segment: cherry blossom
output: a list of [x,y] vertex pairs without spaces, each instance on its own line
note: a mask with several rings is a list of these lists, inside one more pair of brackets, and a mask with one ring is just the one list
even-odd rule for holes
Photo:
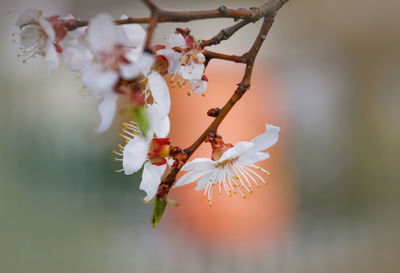
[[169,40],[170,48],[162,48],[156,51],[157,54],[167,57],[168,63],[168,73],[173,75],[173,77],[178,73],[184,81],[182,84],[189,83],[194,94],[202,94],[206,89],[208,81],[204,74],[205,64],[204,66],[205,57],[200,46],[198,44],[196,40],[189,33],[191,32],[187,29],[180,29],[178,28],[175,33],[170,36]]
[[[101,122],[97,129],[98,132],[103,132],[108,129],[112,122],[116,111],[116,102],[121,89],[117,85],[121,79],[130,81],[140,77],[143,82],[146,82],[143,92],[145,95],[146,99],[151,95],[154,103],[158,104],[164,115],[168,114],[170,109],[170,98],[168,86],[165,81],[159,73],[152,69],[154,61],[153,55],[143,50],[146,33],[140,25],[134,24],[116,26],[112,20],[111,16],[107,14],[99,14],[90,21],[86,38],[81,37],[70,42],[65,54],[67,61],[67,65],[71,69],[82,70],[82,80],[95,95],[99,95],[103,98],[98,107],[101,118]],[[87,52],[88,48],[93,53],[93,57]],[[89,60],[91,65],[86,65]]]
[[150,123],[150,127],[146,136],[142,135],[138,127],[137,123],[133,122],[128,123],[124,123],[124,127],[122,136],[126,142],[125,146],[119,144],[119,151],[114,151],[114,153],[122,158],[116,158],[117,161],[122,161],[123,168],[116,172],[123,172],[127,175],[133,174],[143,168],[142,178],[139,189],[146,191],[147,195],[144,199],[146,202],[152,200],[156,194],[163,175],[167,165],[167,158],[169,155],[170,144],[167,136],[169,132],[170,125],[168,116],[164,115],[158,105],[152,105],[147,109]]
[[37,55],[43,56],[45,62],[48,66],[49,72],[55,70],[59,64],[58,54],[62,52],[62,47],[58,44],[67,35],[67,29],[60,24],[59,16],[43,17],[43,13],[42,10],[34,9],[26,9],[17,20],[16,24],[20,29],[20,44],[23,49],[21,56],[25,57],[24,61]]
[[180,178],[174,187],[182,186],[194,182],[198,179],[196,190],[204,189],[204,196],[208,198],[210,206],[214,189],[217,185],[220,194],[223,190],[230,196],[234,193],[239,192],[244,198],[246,192],[253,193],[253,188],[252,184],[259,188],[259,182],[266,182],[256,171],[266,174],[271,174],[266,170],[254,164],[255,163],[269,158],[269,153],[263,151],[271,147],[278,141],[280,128],[272,125],[266,125],[266,132],[256,137],[249,142],[239,142],[233,146],[230,144],[225,144],[220,140],[212,143],[213,149],[212,159],[204,158],[197,158],[186,164],[181,169],[188,172]]
[[[95,95],[99,95],[103,98],[97,107],[101,117],[101,122],[97,129],[98,132],[104,132],[109,128],[114,118],[118,93],[114,90],[120,78],[120,71],[124,64],[129,64],[133,54],[137,54],[145,38],[145,32],[138,24],[132,24],[125,26],[116,26],[109,14],[99,14],[90,21],[88,28],[87,41],[87,45],[82,41],[77,41],[71,44],[68,50],[70,58],[69,66],[78,70],[83,69],[82,73],[82,80]],[[84,49],[89,48],[93,53],[92,60],[89,55]],[[86,61],[92,63],[85,64]]]

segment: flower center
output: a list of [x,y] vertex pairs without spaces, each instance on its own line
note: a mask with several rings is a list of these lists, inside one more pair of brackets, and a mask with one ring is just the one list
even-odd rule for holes
[[116,44],[112,50],[110,51],[104,51],[100,52],[99,57],[101,63],[106,69],[113,70],[115,71],[119,69],[119,65],[122,64],[128,64],[129,60],[125,57],[127,50],[124,46],[120,44]]
[[149,161],[153,164],[158,166],[163,165],[167,163],[166,157],[168,157],[170,153],[170,143],[169,138],[153,138],[149,146],[148,155]]
[[224,161],[217,164],[216,167],[217,168],[221,167],[222,168],[229,164],[233,165],[234,164],[236,163],[239,157],[235,157]]
[[221,140],[220,141],[216,141],[210,145],[212,145],[212,160],[216,161],[220,159],[223,154],[229,149],[233,147],[233,145],[229,143],[227,144],[224,143],[221,138]]

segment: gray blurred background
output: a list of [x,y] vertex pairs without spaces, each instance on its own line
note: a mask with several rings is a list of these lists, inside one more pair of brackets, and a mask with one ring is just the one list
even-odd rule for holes
[[[119,272],[339,272],[400,272],[399,202],[400,106],[400,38],[399,1],[346,0],[292,0],[280,10],[270,33],[262,49],[255,69],[266,63],[279,84],[284,101],[281,107],[288,117],[289,135],[284,142],[287,146],[281,163],[293,188],[294,215],[284,239],[275,244],[266,244],[255,251],[231,251],[221,246],[204,246],[181,231],[168,218],[154,231],[148,223],[152,208],[142,203],[137,182],[133,178],[114,174],[113,170],[120,168],[114,161],[111,152],[120,141],[118,124],[105,134],[99,135],[92,132],[97,123],[96,101],[81,95],[83,88],[76,75],[61,67],[48,76],[47,69],[39,57],[23,65],[17,56],[17,47],[12,41],[12,33],[18,31],[14,24],[19,12],[27,8],[42,8],[46,15],[70,13],[86,20],[101,12],[110,12],[116,19],[122,14],[139,17],[149,14],[140,1],[120,0],[110,1],[46,0],[1,0],[0,31],[0,272],[8,273]],[[190,9],[213,8],[223,4],[230,7],[259,6],[263,1],[178,1],[166,0],[155,2],[168,9]],[[231,40],[219,46],[219,50],[238,54],[246,50],[257,33],[257,26],[250,25]],[[229,19],[198,22],[178,26],[191,26],[196,37],[207,38],[219,29],[233,23]],[[157,39],[161,40],[171,32],[172,23],[157,28]]]

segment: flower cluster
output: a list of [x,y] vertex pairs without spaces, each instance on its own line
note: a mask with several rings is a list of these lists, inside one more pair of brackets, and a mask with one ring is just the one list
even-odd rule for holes
[[[270,157],[266,150],[279,140],[279,127],[266,124],[266,132],[248,142],[240,142],[234,145],[227,143],[215,132],[210,132],[204,141],[210,143],[212,148],[211,158],[197,158],[186,164],[189,154],[179,147],[171,145],[168,136],[170,129],[169,113],[171,106],[170,92],[164,77],[168,75],[177,86],[188,84],[190,88],[189,94],[203,94],[209,81],[205,75],[206,59],[200,43],[190,34],[190,30],[178,28],[170,37],[167,45],[156,45],[150,48],[145,30],[138,24],[129,24],[117,25],[108,14],[99,14],[81,27],[68,28],[68,23],[77,20],[71,15],[61,18],[57,16],[44,17],[41,10],[28,9],[20,16],[16,23],[20,30],[20,45],[24,61],[38,55],[43,56],[50,72],[57,68],[62,59],[68,69],[79,74],[90,95],[102,98],[97,108],[101,119],[97,132],[104,132],[112,125],[117,108],[118,97],[126,97],[129,106],[120,112],[131,115],[132,121],[125,123],[121,135],[126,143],[118,145],[118,150],[114,151],[117,161],[121,161],[123,168],[117,171],[130,175],[143,169],[140,187],[147,194],[144,200],[148,202],[162,198],[163,194],[160,185],[163,176],[168,168],[187,172],[177,182],[174,187],[178,187],[197,181],[196,190],[203,190],[211,206],[215,186],[221,194],[222,190],[230,196],[237,193],[244,197],[253,191],[253,187],[266,182],[262,175],[270,173],[254,164]],[[121,19],[128,18],[122,15]],[[217,111],[214,116],[220,115]]]

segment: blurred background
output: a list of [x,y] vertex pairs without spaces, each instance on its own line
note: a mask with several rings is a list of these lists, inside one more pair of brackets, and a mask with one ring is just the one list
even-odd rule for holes
[[[271,157],[263,166],[272,172],[268,186],[259,189],[245,200],[215,195],[212,209],[192,185],[174,190],[171,197],[182,205],[168,208],[160,224],[154,230],[150,223],[152,207],[141,202],[142,192],[138,190],[140,174],[129,176],[114,173],[114,169],[120,169],[111,152],[121,140],[119,134],[123,117],[118,117],[111,129],[104,135],[93,132],[98,122],[96,99],[86,96],[78,75],[68,71],[62,66],[49,76],[41,58],[35,58],[22,65],[12,33],[18,33],[14,23],[20,12],[28,8],[42,8],[46,15],[73,15],[87,20],[101,12],[107,12],[117,18],[124,13],[138,18],[149,14],[140,1],[116,0],[80,1],[76,0],[1,0],[0,23],[0,273],[122,272],[354,272],[400,272],[399,170],[400,138],[400,68],[399,1],[345,0],[291,0],[279,12],[257,60],[251,89],[223,123],[219,131],[227,142],[249,140],[263,132],[265,123],[281,126],[281,139],[270,151]],[[171,139],[175,145],[188,146],[212,119],[204,114],[211,107],[222,106],[240,81],[243,65],[212,60],[206,73],[210,80],[206,96],[187,96],[185,90],[172,88]],[[197,39],[207,39],[232,22],[229,18],[181,24],[165,24],[156,29],[156,41],[164,43],[175,27],[191,27]],[[167,9],[209,9],[224,4],[229,7],[248,7],[261,5],[263,1],[191,1],[165,0],[155,2]],[[259,23],[240,30],[231,40],[211,49],[222,52],[240,54],[249,48],[258,31]],[[204,144],[196,156],[209,156],[210,150]]]

